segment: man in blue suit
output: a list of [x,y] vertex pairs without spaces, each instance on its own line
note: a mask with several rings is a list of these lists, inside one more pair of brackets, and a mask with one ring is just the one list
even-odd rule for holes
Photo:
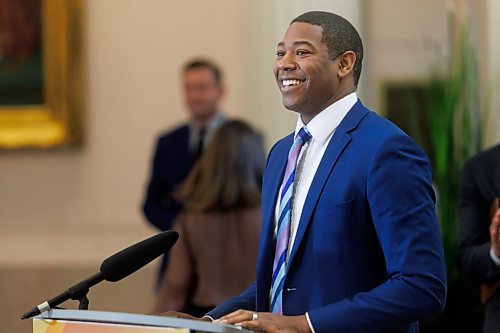
[[[240,295],[228,301],[207,314],[221,323],[240,324],[245,327],[266,332],[409,332],[418,332],[418,320],[439,314],[444,306],[446,290],[444,255],[437,221],[429,160],[417,144],[393,124],[365,108],[356,95],[363,54],[362,42],[354,27],[342,17],[327,12],[308,12],[292,21],[282,41],[278,44],[274,72],[286,108],[299,113],[295,132],[275,144],[269,155],[263,182],[263,229],[260,242],[256,282]],[[288,236],[284,246],[280,244],[284,234]]]
[[[190,122],[161,135],[158,139],[152,165],[152,171],[143,206],[144,213],[150,223],[161,231],[170,230],[173,222],[182,207],[175,199],[173,194],[179,184],[184,181],[190,170],[217,128],[222,124],[224,118],[219,112],[220,102],[224,92],[221,71],[214,63],[201,59],[197,59],[185,64],[182,73],[182,79],[185,102],[191,118]],[[160,268],[159,280],[166,267],[166,255]]]

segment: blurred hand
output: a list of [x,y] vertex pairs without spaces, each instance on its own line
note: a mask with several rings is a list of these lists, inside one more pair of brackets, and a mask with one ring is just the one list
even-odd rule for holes
[[498,209],[493,217],[493,218],[490,225],[490,229],[491,247],[495,256],[500,258],[500,209]]
[[205,321],[211,322],[211,319],[207,317],[200,318],[192,316],[188,314],[174,311],[166,311],[168,312],[156,313],[153,315],[161,316],[177,318],[188,319],[194,320]]
[[[238,324],[245,328],[268,333],[280,332],[281,333],[309,333],[311,332],[305,315],[297,316],[286,316],[278,315],[266,312],[255,312],[244,310],[238,310],[220,318],[216,322],[223,324]],[[254,314],[257,314],[257,319],[253,320]]]

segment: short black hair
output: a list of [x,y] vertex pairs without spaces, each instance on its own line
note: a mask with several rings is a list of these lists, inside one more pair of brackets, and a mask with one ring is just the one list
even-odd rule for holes
[[204,59],[194,59],[185,64],[183,71],[185,73],[193,69],[206,68],[212,71],[215,79],[216,83],[220,84],[222,81],[222,73],[220,69],[214,62]]
[[355,53],[356,59],[353,69],[354,83],[357,86],[361,74],[363,54],[363,47],[361,39],[358,33],[352,24],[341,16],[329,12],[319,11],[311,11],[303,14],[294,19],[290,24],[297,22],[301,22],[319,26],[322,28],[322,42],[327,45],[330,59],[333,60],[346,51],[351,51]]

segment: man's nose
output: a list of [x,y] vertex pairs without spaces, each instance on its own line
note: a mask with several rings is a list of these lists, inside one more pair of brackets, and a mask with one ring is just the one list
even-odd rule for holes
[[279,60],[278,67],[280,70],[284,71],[288,71],[293,70],[297,68],[297,65],[293,56],[291,56],[287,54],[283,58]]

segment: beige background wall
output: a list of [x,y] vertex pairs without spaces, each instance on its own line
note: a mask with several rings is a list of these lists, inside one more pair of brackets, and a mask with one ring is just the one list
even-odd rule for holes
[[[440,64],[447,51],[448,34],[447,29],[447,9],[445,0],[424,0],[418,1],[404,0],[400,1],[386,0],[367,0],[366,5],[366,61],[362,72],[371,87],[366,90],[366,97],[371,105],[378,110],[382,109],[384,103],[381,99],[382,85],[389,81],[414,81],[425,80],[432,72],[435,67]],[[391,16],[387,13],[398,13]]]
[[500,1],[494,0],[486,0],[486,10],[485,14],[487,15],[485,19],[487,35],[486,34],[487,60],[487,68],[486,72],[489,74],[487,82],[489,86],[489,94],[491,97],[491,109],[487,124],[486,146],[490,146],[496,143],[500,143],[500,95],[498,91],[500,88],[500,23],[499,15],[500,11]]
[[418,1],[408,0],[364,0],[364,14],[366,58],[363,69],[364,83],[364,100],[375,109],[383,112],[382,85],[386,82],[424,81],[439,68],[446,66],[445,60],[450,51],[448,47],[449,35],[449,16],[463,8],[468,21],[470,34],[477,51],[483,91],[488,95],[490,105],[490,114],[484,115],[485,125],[485,134],[484,146],[489,147],[500,141],[500,98],[495,92],[500,85],[500,38],[497,32],[500,28],[498,17],[500,10],[500,2],[495,0],[422,0]]

